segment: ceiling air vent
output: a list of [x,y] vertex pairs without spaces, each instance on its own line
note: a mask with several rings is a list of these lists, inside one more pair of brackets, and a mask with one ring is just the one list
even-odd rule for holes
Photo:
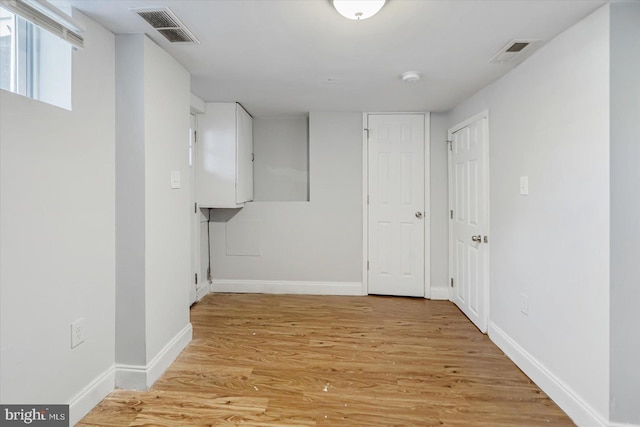
[[168,7],[162,8],[136,8],[131,10],[136,13],[151,25],[155,29],[168,40],[173,43],[178,42],[192,42],[199,43],[199,41],[176,16]]
[[490,60],[491,63],[498,63],[502,64],[515,62],[523,59],[531,53],[532,53],[538,41],[529,39],[526,40],[522,39],[513,40],[505,46],[496,54]]

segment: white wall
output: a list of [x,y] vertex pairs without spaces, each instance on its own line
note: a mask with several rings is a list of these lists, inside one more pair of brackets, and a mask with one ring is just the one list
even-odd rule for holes
[[431,286],[430,298],[435,299],[448,299],[449,295],[448,250],[448,184],[447,129],[447,115],[443,113],[430,113],[430,120],[430,200],[431,211],[428,216],[430,223],[430,246]]
[[[151,359],[182,330],[189,325],[189,305],[188,293],[191,280],[191,237],[190,219],[191,205],[188,157],[188,139],[190,124],[190,75],[176,60],[145,36],[144,41],[145,138],[146,270],[146,303],[147,361]],[[170,189],[170,174],[172,170],[180,172],[182,184],[180,189]]]
[[302,115],[296,116],[256,117],[253,121],[255,159],[254,164],[254,201],[308,201],[308,184],[309,180],[308,155],[308,118]]
[[[310,127],[310,203],[262,202],[249,203],[241,210],[213,210],[212,239],[213,276],[218,281],[248,281],[353,282],[360,283],[362,279],[361,265],[362,261],[362,234],[357,227],[361,227],[362,204],[362,156],[361,115],[351,114],[311,113],[311,118],[316,125]],[[448,298],[448,284],[447,147],[445,143],[448,129],[446,114],[432,114],[430,123],[431,239],[431,274],[432,298]],[[257,221],[259,229],[259,238],[242,241],[247,253],[259,252],[259,256],[227,255],[227,227],[233,227],[232,236],[238,231],[245,236],[251,233],[250,228],[241,227],[256,227]],[[256,195],[261,181],[259,170],[261,151],[269,151],[268,143],[261,147],[260,130],[255,133],[256,169]],[[206,270],[206,247],[202,246],[203,262],[203,278]],[[206,221],[202,225],[201,236],[206,246]],[[253,288],[241,287],[247,290],[266,289],[260,284]],[[287,291],[304,291],[290,287]]]
[[[0,91],[0,357],[0,402],[5,403],[76,403],[87,386],[106,386],[107,390],[84,401],[86,411],[113,388],[115,289],[115,168],[114,35],[78,13],[77,17],[86,23],[86,48],[73,53],[73,111],[69,111],[6,92]],[[79,318],[85,320],[85,342],[73,350],[70,346],[70,323]],[[72,405],[72,418],[82,410]]]
[[[491,281],[490,336],[582,426],[608,419],[609,407],[609,51],[609,8],[605,6],[557,37],[511,72],[454,109],[449,118],[450,127],[485,109],[489,110],[491,168]],[[529,176],[530,195],[519,196],[519,176]],[[521,294],[529,295],[529,316],[520,313]]]
[[613,2],[611,6],[611,409],[611,420],[640,425],[640,364],[640,311],[637,306],[640,299],[640,266],[638,252],[640,241],[640,171],[638,164],[640,156],[640,3]]
[[[362,113],[309,113],[310,202],[259,202],[249,203],[241,210],[214,210],[212,222],[212,242],[213,276],[216,281],[224,280],[293,281],[301,282],[354,283],[359,285],[362,281]],[[259,256],[227,256],[228,243],[238,249],[246,249],[246,253],[258,251]],[[232,231],[233,242],[227,242],[227,227],[236,227]],[[238,235],[254,236],[250,239],[239,239]]]
[[[118,366],[116,381],[120,387],[147,388],[190,340],[189,307],[189,292],[191,280],[190,219],[190,190],[188,158],[190,95],[189,73],[174,59],[144,35],[118,35],[116,39],[117,55],[117,162],[116,166],[117,194],[117,313],[116,362]],[[181,189],[170,189],[170,171],[180,171]]]
[[116,36],[116,73],[118,77],[116,88],[116,200],[116,218],[118,226],[116,230],[116,251],[117,255],[116,272],[116,362],[142,366],[146,363],[145,316],[145,235],[145,155],[144,114],[145,110],[144,87],[141,83],[144,78],[144,44],[142,39],[134,40],[132,36]]

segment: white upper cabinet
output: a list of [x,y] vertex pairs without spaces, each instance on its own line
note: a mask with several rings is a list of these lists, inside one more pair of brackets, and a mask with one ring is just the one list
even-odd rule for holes
[[197,145],[197,162],[198,166],[197,187],[197,202],[199,207],[206,208],[235,208],[242,207],[246,201],[253,201],[253,119],[239,103],[206,102],[205,107],[205,113],[199,116],[199,128]]

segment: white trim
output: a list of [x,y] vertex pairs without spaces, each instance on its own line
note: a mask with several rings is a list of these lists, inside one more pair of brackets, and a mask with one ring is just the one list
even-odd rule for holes
[[448,288],[443,288],[439,287],[437,288],[431,288],[430,297],[431,300],[449,300],[450,298],[450,292]]
[[604,427],[608,425],[615,426],[610,424],[593,408],[589,405],[567,385],[524,349],[493,322],[489,322],[488,332],[490,339],[566,413],[578,425],[582,427]]
[[447,281],[448,299],[453,302],[453,291],[452,287],[453,273],[453,255],[454,251],[452,246],[453,238],[453,231],[451,213],[453,204],[452,183],[452,148],[451,150],[453,129],[448,129],[446,145],[447,144],[447,215],[448,241],[448,276]]
[[640,424],[629,424],[625,423],[609,422],[609,427],[640,427]]
[[203,284],[198,288],[196,288],[196,302],[200,301],[203,298],[211,292],[211,284],[207,282]]
[[430,228],[431,224],[430,217],[431,209],[430,196],[431,192],[430,183],[431,166],[430,161],[430,148],[431,144],[430,135],[430,112],[365,112],[363,114],[363,154],[362,158],[363,178],[363,198],[362,207],[363,229],[363,256],[362,295],[368,295],[368,241],[369,233],[368,204],[367,200],[368,196],[368,131],[364,131],[364,129],[368,129],[368,117],[371,115],[422,115],[424,119],[423,137],[424,141],[424,163],[423,167],[424,175],[424,209],[425,213],[424,234],[424,277],[423,286],[424,298],[431,298],[431,263],[430,255],[431,239]]
[[148,388],[147,383],[147,371],[146,366],[140,365],[117,364],[116,367],[115,386],[118,388],[132,390],[145,390]]
[[75,425],[110,393],[114,390],[115,380],[115,366],[111,366],[97,377],[69,401],[69,425]]
[[192,339],[193,332],[191,323],[188,323],[161,351],[149,362],[147,370],[148,375],[147,379],[149,388],[155,383],[182,351],[188,346]]
[[363,198],[362,205],[363,227],[362,242],[363,246],[362,285],[362,295],[368,295],[368,210],[368,197],[369,193],[368,186],[368,130],[366,132],[364,129],[368,129],[368,117],[368,113],[363,113],[363,135],[362,134],[363,144],[362,167],[363,173],[362,194]]
[[483,111],[451,127],[448,131],[448,136],[450,136],[454,133],[466,127],[480,119],[484,118],[489,119],[489,110],[483,110]]
[[431,264],[430,260],[431,250],[431,205],[430,201],[431,187],[431,182],[430,178],[431,174],[430,151],[431,144],[430,135],[430,112],[424,113],[424,163],[423,167],[424,177],[424,248],[424,297],[432,300],[431,279]]
[[362,296],[362,283],[358,282],[323,282],[299,281],[248,280],[221,279],[214,279],[210,290],[215,293],[253,293],[276,294],[329,295],[337,295],[358,296]]
[[146,365],[133,365],[117,364],[115,368],[115,387],[120,388],[139,390],[146,390],[151,387],[189,343],[192,338],[192,326],[190,322]]
[[205,110],[205,102],[201,99],[192,93],[190,95],[190,113],[195,115],[200,114],[204,114]]
[[198,293],[198,287],[202,288],[204,279],[201,274],[201,256],[200,252],[201,240],[201,220],[202,214],[201,210],[197,208],[197,192],[198,166],[197,147],[198,119],[197,114],[194,110],[194,102],[201,101],[204,107],[204,102],[199,99],[195,95],[191,94],[191,102],[190,125],[189,140],[191,151],[191,164],[189,168],[190,188],[190,206],[194,206],[194,212],[190,212],[190,248],[191,280],[189,284],[189,303],[193,304],[203,297],[202,292]]
[[[487,217],[486,224],[486,235],[490,237],[486,253],[485,266],[485,278],[484,301],[486,309],[482,321],[484,327],[488,328],[490,316],[491,270],[491,219],[490,202],[491,198],[490,185],[490,146],[489,123],[489,110],[483,110],[483,111],[449,128],[447,136],[447,141],[452,141],[452,135],[458,131],[481,119],[486,119],[484,130],[484,141],[483,154],[485,162],[484,175],[485,186],[484,195],[487,203],[485,208]],[[453,276],[453,230],[451,217],[448,214],[448,238],[449,254],[448,267],[449,281]],[[447,147],[448,167],[448,208],[449,212],[453,209],[452,190],[451,186],[452,182],[452,150]],[[449,300],[453,302],[452,288],[449,286]],[[484,334],[487,331],[481,329]]]

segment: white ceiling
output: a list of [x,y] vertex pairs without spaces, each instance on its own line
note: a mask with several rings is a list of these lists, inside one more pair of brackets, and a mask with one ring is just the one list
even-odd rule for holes
[[[352,21],[339,16],[328,0],[65,0],[115,33],[146,33],[192,73],[192,92],[207,101],[240,101],[254,116],[293,114],[311,111],[445,111],[504,74],[515,65],[489,64],[490,58],[514,38],[539,39],[544,43],[604,4],[606,0],[390,0],[376,16],[364,21]],[[201,44],[170,44],[129,8],[167,5],[199,39]],[[409,70],[421,72],[422,80],[412,84],[401,82],[400,74]]]

